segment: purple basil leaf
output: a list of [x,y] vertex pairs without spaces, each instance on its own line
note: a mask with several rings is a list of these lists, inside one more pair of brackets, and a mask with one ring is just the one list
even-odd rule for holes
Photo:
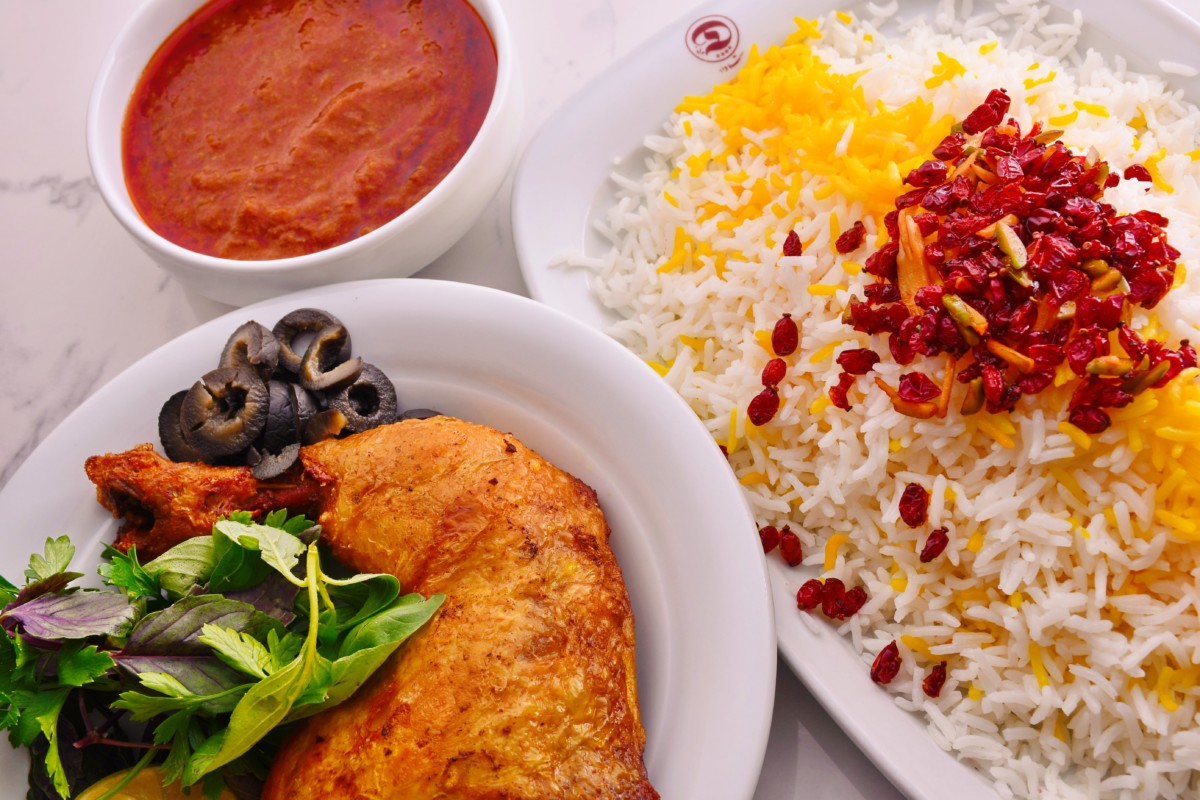
[[279,621],[256,609],[253,605],[216,595],[185,596],[166,609],[145,615],[133,629],[123,650],[125,655],[210,655],[212,649],[198,640],[204,625],[209,623],[234,629],[265,641],[267,631],[275,629],[281,636],[285,628]]
[[4,610],[6,611],[28,602],[43,595],[64,590],[75,578],[82,577],[83,573],[73,572],[61,572],[27,585],[18,592],[13,600]]
[[[146,672],[164,673],[172,676],[197,695],[215,694],[246,683],[252,680],[228,666],[213,655],[180,656],[168,655],[130,655],[123,652],[110,653],[119,668],[134,677]],[[230,711],[238,700],[236,696],[231,698]]]
[[0,615],[0,622],[9,630],[13,622],[18,623],[24,634],[37,639],[55,641],[101,636],[122,636],[127,633],[140,612],[140,606],[121,593],[111,592],[75,592],[66,594],[58,593],[41,595]]
[[290,624],[295,619],[294,604],[299,588],[274,570],[264,581],[250,588],[225,594],[226,598],[248,603],[261,612],[278,620],[285,626]]

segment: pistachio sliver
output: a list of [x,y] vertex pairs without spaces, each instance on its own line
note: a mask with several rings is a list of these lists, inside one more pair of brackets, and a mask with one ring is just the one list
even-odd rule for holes
[[1033,138],[1040,144],[1051,144],[1062,136],[1064,132],[1063,130],[1053,129],[1048,129],[1042,131]]
[[1128,374],[1135,366],[1131,359],[1113,355],[1107,355],[1094,358],[1086,364],[1086,372],[1090,375],[1101,377],[1118,377]]
[[1121,384],[1121,389],[1135,396],[1154,386],[1166,375],[1170,368],[1170,362],[1163,360],[1153,367],[1139,374],[1135,374]]
[[972,331],[979,336],[986,335],[988,328],[988,323],[985,317],[977,310],[957,295],[946,293],[942,295],[942,304],[961,331],[964,328]]
[[1079,267],[1092,278],[1097,278],[1106,274],[1110,269],[1110,265],[1102,259],[1086,259]]
[[1120,284],[1123,278],[1122,274],[1118,269],[1110,268],[1107,272],[1100,276],[1093,279],[1091,286],[1093,293],[1105,293],[1117,288]]
[[1013,269],[1020,270],[1024,268],[1028,262],[1028,255],[1026,247],[1015,230],[1008,224],[1003,221],[998,221],[995,225],[995,239],[1000,249],[1008,258]]
[[977,413],[983,408],[985,399],[985,392],[982,377],[972,379],[966,386],[966,391],[960,409],[961,414],[965,416]]

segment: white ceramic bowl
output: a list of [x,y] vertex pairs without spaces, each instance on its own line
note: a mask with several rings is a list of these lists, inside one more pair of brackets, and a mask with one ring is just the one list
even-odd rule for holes
[[513,40],[498,0],[469,0],[490,30],[498,56],[497,83],[490,107],[475,140],[449,174],[416,204],[380,228],[344,244],[307,255],[263,261],[241,261],[197,253],[170,242],[147,226],[132,203],[125,181],[122,158],[122,127],[128,101],[144,68],[162,41],[207,0],[147,0],[125,25],[102,64],[90,99],[86,131],[89,161],[102,198],[119,221],[150,256],[188,288],[220,302],[240,306],[296,290],[343,281],[386,276],[407,277],[436,258],[467,232],[501,185],[516,154],[523,120],[522,101]]

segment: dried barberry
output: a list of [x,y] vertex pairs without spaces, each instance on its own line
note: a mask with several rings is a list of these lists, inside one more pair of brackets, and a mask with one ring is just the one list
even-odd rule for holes
[[880,360],[878,355],[872,350],[864,348],[856,348],[842,351],[836,359],[839,366],[848,373],[852,375],[863,375],[870,371]]
[[780,532],[775,526],[769,525],[759,527],[759,534],[764,553],[769,553],[779,545],[780,541]]
[[917,403],[930,401],[940,396],[941,390],[928,376],[920,372],[908,372],[900,376],[898,392],[899,397],[909,402]]
[[797,566],[802,563],[803,557],[802,545],[796,533],[789,528],[786,524],[780,533],[779,547],[781,555],[786,563],[790,566]]
[[771,336],[772,348],[777,356],[786,356],[794,353],[797,348],[799,335],[798,327],[790,314],[786,313],[774,324]]
[[923,547],[919,556],[920,563],[929,563],[943,553],[949,542],[947,527],[939,527],[930,532]]
[[777,389],[773,386],[767,386],[750,401],[747,410],[747,415],[751,423],[757,426],[761,426],[766,424],[775,417],[780,405],[780,399]]
[[926,675],[922,683],[922,687],[923,691],[927,696],[935,698],[939,696],[944,686],[947,677],[946,662],[943,661],[931,668],[930,672]]
[[769,360],[762,371],[761,380],[764,387],[778,386],[786,376],[787,370],[787,363],[781,358],[774,358]]
[[862,221],[856,221],[852,227],[842,233],[837,239],[835,243],[835,249],[840,254],[848,254],[860,248],[865,238],[866,229]]
[[802,255],[802,244],[798,234],[794,231],[790,231],[785,238],[782,249],[782,255],[788,257],[798,256]]
[[822,611],[829,619],[842,619],[846,596],[845,584],[839,578],[826,578],[822,587],[821,606]]
[[1133,164],[1125,168],[1122,174],[1125,179],[1130,180],[1135,180],[1147,182],[1152,182],[1153,178],[1150,172],[1144,165],[1138,164]]
[[817,579],[810,579],[800,586],[796,598],[798,608],[802,610],[809,611],[814,609],[821,605],[823,589],[823,585],[821,581]]
[[926,522],[930,498],[927,490],[918,483],[908,483],[903,491],[899,503],[899,511],[901,519],[910,527],[918,527]]
[[838,383],[834,386],[830,388],[828,393],[831,402],[834,406],[843,410],[848,410],[851,408],[848,396],[848,391],[854,382],[854,376],[847,373],[842,373],[839,377]]
[[871,678],[876,683],[885,685],[891,682],[898,674],[901,664],[897,642],[892,641],[881,650],[875,658],[870,671]]

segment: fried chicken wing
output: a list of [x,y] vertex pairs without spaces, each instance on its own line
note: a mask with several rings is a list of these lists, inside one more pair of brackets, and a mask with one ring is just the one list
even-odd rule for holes
[[[268,779],[263,798],[471,798],[615,798],[645,800],[659,797],[648,781],[642,758],[646,738],[639,716],[635,678],[633,617],[620,570],[608,545],[608,530],[594,492],[508,435],[449,417],[400,423],[303,449],[301,473],[267,489],[268,498],[290,497],[293,509],[315,514],[334,554],[353,569],[394,573],[408,591],[447,594],[442,610],[349,701],[301,723],[285,744]],[[197,465],[149,464],[142,448],[88,462],[100,501],[116,513],[135,507],[140,516],[128,517],[120,539],[149,549],[160,525],[174,537],[183,526],[205,533],[224,505],[202,490],[182,505],[158,495],[192,470],[197,478],[216,479],[216,469]],[[132,476],[120,468],[128,461],[134,467]]]

